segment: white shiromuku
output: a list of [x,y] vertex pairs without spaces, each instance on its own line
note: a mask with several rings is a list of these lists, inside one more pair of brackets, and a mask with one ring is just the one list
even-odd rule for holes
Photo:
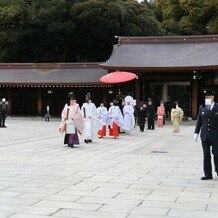
[[131,131],[134,127],[135,123],[134,116],[134,109],[132,105],[125,105],[123,109],[124,119],[123,125],[122,128],[127,131]]

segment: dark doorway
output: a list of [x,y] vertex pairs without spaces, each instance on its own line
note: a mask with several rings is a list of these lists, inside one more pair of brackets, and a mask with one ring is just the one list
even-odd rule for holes
[[33,88],[12,88],[11,91],[11,114],[14,115],[37,115],[38,96],[38,94],[37,89]]

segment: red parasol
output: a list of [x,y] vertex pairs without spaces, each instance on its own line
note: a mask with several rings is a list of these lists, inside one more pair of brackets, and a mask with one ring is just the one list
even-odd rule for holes
[[100,78],[100,81],[106,83],[112,83],[110,84],[119,83],[126,82],[137,78],[136,74],[128,72],[122,71],[116,71],[111,73],[110,73]]

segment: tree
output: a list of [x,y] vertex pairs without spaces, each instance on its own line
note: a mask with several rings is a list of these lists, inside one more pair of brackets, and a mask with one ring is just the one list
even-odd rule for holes
[[153,12],[145,5],[141,5],[134,0],[128,0],[124,1],[118,0],[89,0],[75,4],[72,8],[72,15],[76,24],[76,32],[75,37],[80,37],[75,40],[77,43],[77,49],[82,51],[81,54],[84,59],[93,61],[98,60],[102,61],[107,59],[110,55],[112,50],[112,46],[115,42],[114,35],[136,36],[153,35],[158,35],[162,34],[162,30],[159,23],[156,19]]
[[161,10],[163,15],[162,27],[166,30],[167,34],[171,35],[172,34],[178,35],[209,34],[218,34],[218,13],[217,15],[218,7],[218,0],[200,0],[196,1],[190,0],[157,0],[151,3]]
[[11,0],[1,0],[0,5],[0,62],[65,62],[88,61],[105,61],[111,53],[112,47],[116,42],[114,36],[117,35],[137,36],[150,35],[159,35],[163,33],[159,22],[157,21],[153,12],[147,5],[138,3],[134,0],[42,0],[19,0],[15,1]]
[[19,29],[21,26],[23,21],[26,14],[24,9],[25,5],[23,1],[17,1],[15,2],[11,0],[2,0],[0,4],[0,49],[1,53],[0,54],[0,58],[4,60],[5,59],[7,60],[8,57],[11,57],[12,62],[18,55],[18,53],[16,48],[17,44],[17,38],[19,34]]

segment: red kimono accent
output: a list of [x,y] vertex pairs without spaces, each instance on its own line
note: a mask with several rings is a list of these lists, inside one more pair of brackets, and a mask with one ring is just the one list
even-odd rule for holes
[[119,126],[114,122],[113,121],[113,126],[114,127],[110,128],[109,133],[110,136],[118,137],[119,135]]
[[102,137],[106,136],[106,128],[105,124],[102,128],[102,130],[99,130],[98,133],[99,137],[104,138]]

